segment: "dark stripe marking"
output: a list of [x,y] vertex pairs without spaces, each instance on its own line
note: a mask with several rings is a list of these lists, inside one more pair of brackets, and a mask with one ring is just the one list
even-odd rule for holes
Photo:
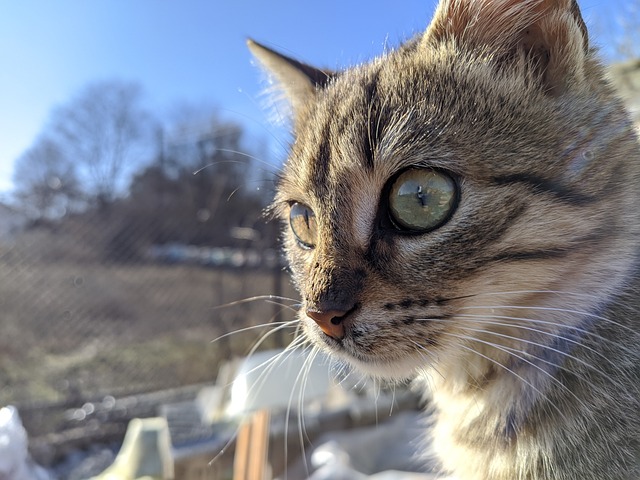
[[511,174],[509,175],[499,176],[492,179],[493,182],[499,185],[505,185],[517,183],[524,184],[531,188],[534,192],[552,195],[560,200],[573,205],[584,205],[592,203],[598,199],[592,196],[586,195],[577,190],[569,188],[555,181],[533,175],[523,174]]
[[561,258],[575,250],[575,248],[543,248],[538,250],[524,251],[510,251],[504,252],[487,259],[487,263],[505,261],[533,260]]
[[367,118],[365,126],[366,130],[363,135],[365,145],[364,148],[364,166],[367,170],[372,171],[374,167],[374,154],[378,147],[377,128],[379,122],[380,108],[377,98],[377,91],[378,73],[376,73],[370,81],[364,85],[365,97],[365,107],[367,110]]

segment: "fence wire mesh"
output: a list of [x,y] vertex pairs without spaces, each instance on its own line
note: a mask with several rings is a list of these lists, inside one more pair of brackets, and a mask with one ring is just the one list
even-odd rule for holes
[[[193,141],[195,146],[189,154],[161,145],[155,159],[135,173],[128,188],[109,197],[85,192],[81,202],[75,192],[73,205],[54,171],[44,184],[49,200],[54,196],[62,209],[39,208],[32,196],[16,193],[13,202],[0,202],[0,311],[3,319],[0,340],[0,405],[17,405],[31,437],[55,433],[69,426],[68,410],[124,396],[215,381],[220,365],[234,356],[246,355],[257,339],[269,330],[269,326],[231,335],[224,334],[251,326],[291,319],[294,300],[276,303],[262,297],[274,294],[295,298],[277,246],[278,225],[266,221],[262,213],[270,193],[246,187],[252,182],[272,184],[269,178],[259,177],[239,149],[237,129],[215,126],[215,136],[205,133]],[[267,337],[261,348],[284,347],[292,338],[293,329],[279,331]],[[31,184],[29,192],[36,196],[38,190]]]

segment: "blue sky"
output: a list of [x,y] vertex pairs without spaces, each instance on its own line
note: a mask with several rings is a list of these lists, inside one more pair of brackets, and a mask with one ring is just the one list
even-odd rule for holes
[[[277,130],[267,124],[267,115],[261,105],[260,73],[252,61],[243,41],[249,36],[311,63],[335,68],[366,60],[382,52],[385,42],[394,45],[425,28],[435,8],[435,0],[360,1],[330,0],[314,2],[279,0],[0,0],[0,193],[10,190],[14,160],[30,146],[45,123],[52,108],[66,102],[87,83],[98,80],[115,79],[138,82],[144,87],[146,106],[161,115],[182,102],[199,103],[219,107],[222,117],[242,121],[253,132],[266,138]],[[623,0],[581,0],[580,4],[596,45],[606,45],[611,39],[610,29],[622,11]]]

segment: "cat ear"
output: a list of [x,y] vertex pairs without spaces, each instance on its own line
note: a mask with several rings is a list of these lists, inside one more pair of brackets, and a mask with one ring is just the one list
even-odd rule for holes
[[438,6],[432,22],[423,36],[423,42],[454,41],[460,48],[467,48],[500,61],[521,57],[527,58],[541,75],[541,79],[550,94],[560,94],[572,83],[581,81],[584,74],[584,63],[589,53],[588,33],[576,0],[441,0]]
[[333,77],[335,73],[318,69],[281,54],[262,45],[248,38],[247,44],[250,51],[268,72],[274,76],[292,107],[295,118],[314,100],[317,90],[324,87]]

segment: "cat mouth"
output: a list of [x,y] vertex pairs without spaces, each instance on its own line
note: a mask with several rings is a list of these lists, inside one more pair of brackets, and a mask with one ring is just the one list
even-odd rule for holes
[[[333,319],[339,330],[331,330],[327,327],[323,328],[316,321],[307,323],[317,342],[323,345],[333,353],[338,355],[348,362],[366,370],[373,368],[379,369],[383,366],[390,367],[401,364],[409,364],[424,365],[426,357],[431,357],[433,349],[438,347],[440,342],[439,328],[435,328],[429,320],[445,318],[444,316],[422,317],[418,322],[417,317],[401,316],[394,318],[386,318],[383,325],[371,319],[363,318],[356,313],[357,307],[347,314]],[[411,328],[403,334],[397,333],[403,329]],[[395,345],[395,349],[390,349],[390,345]]]
[[[404,345],[396,351],[391,350],[389,345],[384,345],[376,343],[362,342],[356,337],[349,335],[340,340],[336,340],[324,334],[322,339],[326,348],[334,355],[363,374],[382,379],[393,381],[403,381],[413,378],[417,372],[435,362],[433,352],[429,352],[421,348],[415,348],[411,345]],[[435,346],[437,341],[430,339],[428,343]]]

